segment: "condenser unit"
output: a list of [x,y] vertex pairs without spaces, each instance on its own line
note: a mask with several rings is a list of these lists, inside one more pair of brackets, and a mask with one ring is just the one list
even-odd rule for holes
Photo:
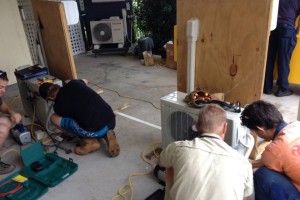
[[[62,86],[62,81],[54,77],[47,74],[44,77],[44,75],[28,78],[24,81],[22,77],[16,76],[18,86],[23,106],[24,110],[24,116],[29,117],[32,121],[32,119],[36,119],[45,128],[47,127],[48,113],[51,103],[47,101],[38,95],[39,93],[39,85],[38,83],[40,78],[47,77],[49,81],[50,79],[55,84]],[[50,125],[51,130],[52,130],[56,129],[54,125]],[[53,113],[53,109],[51,109],[51,113]],[[28,124],[23,124],[26,125]]]
[[123,23],[122,19],[118,19],[115,17],[110,18],[112,19],[108,19],[97,21],[90,21],[90,25],[92,38],[92,42],[94,45],[105,44],[124,44],[124,36]]
[[[184,140],[190,140],[196,137],[195,133],[192,129],[192,126],[197,122],[199,111],[199,109],[190,107],[183,100],[187,94],[177,91],[161,98],[161,114],[162,136],[162,148],[166,147],[170,143],[175,141]],[[228,111],[226,111],[228,125],[225,140],[226,143],[244,155],[249,156],[252,148],[254,144],[254,140],[249,130],[241,125],[240,117],[240,113],[236,113]]]

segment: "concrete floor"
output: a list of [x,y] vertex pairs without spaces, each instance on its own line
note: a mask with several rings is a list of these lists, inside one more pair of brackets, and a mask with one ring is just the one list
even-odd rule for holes
[[[115,130],[121,148],[121,152],[119,156],[115,158],[111,158],[107,157],[105,143],[102,142],[102,149],[85,156],[78,156],[73,153],[67,154],[58,148],[58,155],[65,158],[72,158],[79,166],[78,171],[57,186],[49,189],[47,193],[39,199],[44,200],[50,200],[54,199],[61,200],[65,199],[82,200],[106,200],[111,199],[116,195],[119,188],[123,185],[128,183],[128,176],[134,173],[145,173],[151,170],[151,166],[144,162],[141,158],[141,153],[146,149],[145,153],[149,153],[154,146],[161,141],[160,98],[172,92],[176,91],[176,70],[160,66],[155,66],[149,67],[143,66],[142,62],[136,58],[131,56],[111,55],[101,55],[96,58],[90,53],[75,56],[75,60],[78,78],[86,78],[91,82],[94,89],[98,91],[98,87],[93,84],[103,87],[104,92],[101,95],[111,106],[115,110],[126,103],[130,103],[130,107],[116,114],[117,124]],[[272,95],[266,95],[262,98],[275,104],[283,114],[286,121],[294,121],[297,117],[300,91],[299,85],[291,85],[295,92],[293,96],[279,98]],[[138,176],[132,178],[133,194],[133,199],[142,200],[161,187],[152,175]],[[8,87],[5,99],[16,110],[23,113],[22,103],[19,97],[18,86],[15,84]],[[3,161],[16,164],[17,168],[15,171],[22,169],[20,158],[16,151],[11,151],[2,157]],[[14,149],[19,150],[20,148],[13,140],[8,139],[1,151],[1,155],[9,149]],[[74,149],[75,143],[71,141],[62,143],[66,146]],[[156,164],[156,159],[152,158],[152,163]],[[7,177],[3,174],[0,178]],[[119,95],[113,91],[118,91]]]

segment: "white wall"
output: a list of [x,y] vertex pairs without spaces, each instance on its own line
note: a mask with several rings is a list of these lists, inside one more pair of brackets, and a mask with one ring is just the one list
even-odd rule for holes
[[0,11],[1,15],[0,20],[0,69],[6,71],[8,75],[9,80],[9,84],[16,83],[16,79],[14,73],[14,71],[17,67],[25,65],[32,65],[32,62],[28,45],[22,23],[18,7],[17,0],[0,0]]

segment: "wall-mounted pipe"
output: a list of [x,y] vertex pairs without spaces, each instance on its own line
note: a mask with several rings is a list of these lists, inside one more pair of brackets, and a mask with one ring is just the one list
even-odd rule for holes
[[279,6],[279,0],[273,0],[272,5],[272,10],[271,21],[271,25],[270,29],[271,31],[275,29],[277,25],[278,12]]
[[127,39],[128,34],[127,27],[127,14],[126,9],[122,9],[122,15],[123,25],[124,35]]
[[187,37],[187,92],[189,93],[193,91],[194,91],[195,79],[195,66],[196,46],[196,42],[198,37],[199,29],[199,19],[195,18],[193,18],[187,21],[187,33],[186,31]]

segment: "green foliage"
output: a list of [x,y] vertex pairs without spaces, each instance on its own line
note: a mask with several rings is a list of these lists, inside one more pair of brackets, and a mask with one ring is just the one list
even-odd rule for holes
[[173,39],[173,29],[176,22],[176,0],[133,0],[134,16],[135,31],[137,35],[137,38],[144,37],[142,36],[151,37],[154,41],[155,49],[159,49],[167,42]]

